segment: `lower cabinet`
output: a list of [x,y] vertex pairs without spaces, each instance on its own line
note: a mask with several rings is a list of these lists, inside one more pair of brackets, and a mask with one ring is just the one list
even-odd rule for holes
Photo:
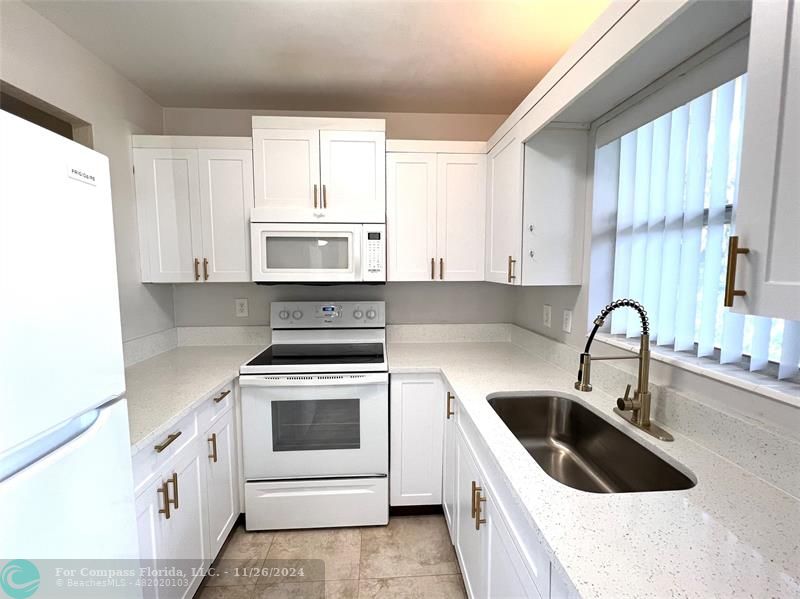
[[[143,448],[133,456],[136,493],[136,509],[141,565],[152,569],[154,574],[143,588],[143,596],[147,599],[183,599],[192,597],[202,581],[204,570],[211,564],[234,525],[240,512],[236,432],[231,385],[203,401],[195,413],[181,419],[172,430],[165,431],[163,440],[153,447]],[[181,570],[185,577],[176,584],[177,578],[170,576],[159,578],[159,573],[172,567]]]
[[456,497],[456,465],[455,467],[457,434],[456,427],[456,405],[455,396],[450,389],[445,389],[446,403],[445,420],[443,436],[442,465],[442,508],[451,537],[455,539]]

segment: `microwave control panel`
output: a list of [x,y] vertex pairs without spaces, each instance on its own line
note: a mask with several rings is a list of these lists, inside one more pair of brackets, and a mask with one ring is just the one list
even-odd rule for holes
[[363,256],[362,273],[364,281],[386,281],[386,236],[385,225],[364,225],[363,234]]

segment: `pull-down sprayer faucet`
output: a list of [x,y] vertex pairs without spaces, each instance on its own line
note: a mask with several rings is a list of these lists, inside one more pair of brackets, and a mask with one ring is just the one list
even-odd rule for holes
[[[650,360],[649,337],[649,323],[646,312],[640,303],[631,299],[618,299],[607,305],[594,320],[594,326],[588,338],[584,351],[580,356],[580,364],[575,389],[589,393],[592,389],[590,377],[592,361],[624,359],[638,359],[638,368],[637,387],[631,400],[629,396],[631,384],[627,386],[624,396],[617,399],[617,407],[613,411],[635,426],[661,440],[672,441],[673,436],[650,421],[651,395],[649,391],[649,368]],[[606,317],[614,310],[623,307],[629,307],[637,311],[640,319],[642,331],[638,355],[598,357],[593,358],[589,351],[597,331],[604,323]]]

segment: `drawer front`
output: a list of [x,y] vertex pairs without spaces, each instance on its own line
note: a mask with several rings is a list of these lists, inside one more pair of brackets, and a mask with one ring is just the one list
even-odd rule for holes
[[210,427],[216,423],[219,418],[232,408],[236,391],[234,381],[231,381],[213,393],[203,400],[198,411],[200,422],[199,421],[200,430],[205,431]]
[[[155,439],[152,444],[143,448],[132,457],[134,484],[137,494],[144,485],[148,484],[153,477],[157,475],[161,467],[188,446],[196,441],[199,435],[197,412],[193,411],[172,426],[163,430]],[[156,450],[156,446],[162,447],[160,451]]]
[[388,478],[361,478],[330,480],[311,480],[256,482],[245,484],[245,509],[247,530],[257,530],[311,528],[338,526],[384,525],[388,523]]

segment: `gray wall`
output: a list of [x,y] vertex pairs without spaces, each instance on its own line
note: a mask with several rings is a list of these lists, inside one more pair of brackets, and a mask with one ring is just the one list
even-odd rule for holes
[[[283,300],[383,300],[387,302],[387,321],[392,324],[427,323],[480,323],[511,322],[514,316],[516,290],[504,285],[480,282],[459,283],[455,282],[395,282],[380,286],[366,285],[313,286],[297,285],[261,286],[253,284],[232,284],[174,285],[175,326],[214,326],[267,325],[269,318],[269,302]],[[236,318],[234,311],[234,299],[247,298],[249,305],[249,318]]]

